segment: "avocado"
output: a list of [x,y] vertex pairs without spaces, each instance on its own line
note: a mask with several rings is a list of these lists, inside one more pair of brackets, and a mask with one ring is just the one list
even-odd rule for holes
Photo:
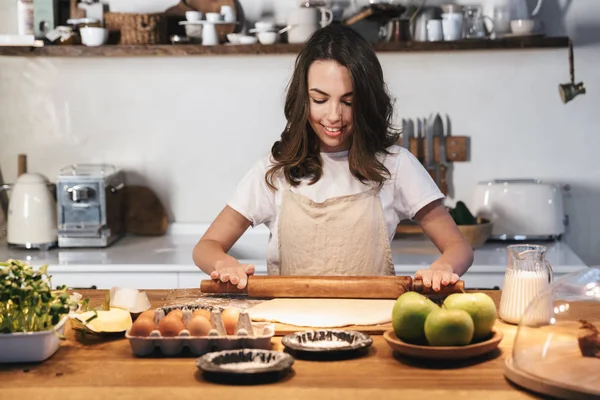
[[464,202],[458,201],[456,204],[455,208],[450,210],[450,214],[454,220],[457,225],[473,225],[477,224],[477,220],[472,214]]

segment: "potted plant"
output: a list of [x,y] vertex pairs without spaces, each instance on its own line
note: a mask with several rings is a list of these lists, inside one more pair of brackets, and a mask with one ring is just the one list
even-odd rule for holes
[[52,290],[50,277],[47,273],[47,265],[41,266],[36,270],[25,262],[11,259],[5,262],[0,263],[0,362],[4,363],[13,362],[37,362],[45,360],[51,356],[58,350],[71,307],[77,307],[77,302],[71,301],[65,286]]

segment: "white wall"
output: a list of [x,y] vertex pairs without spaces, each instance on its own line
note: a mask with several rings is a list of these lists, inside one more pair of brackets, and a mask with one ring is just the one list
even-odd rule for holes
[[[284,125],[282,111],[284,92],[294,59],[293,55],[245,56],[88,59],[26,58],[0,57],[0,166],[7,181],[15,179],[17,153],[28,153],[30,171],[39,171],[54,179],[60,167],[73,163],[110,162],[131,172],[132,180],[148,182],[166,203],[173,219],[182,222],[208,222],[215,217],[251,163],[268,151]],[[454,165],[452,198],[469,202],[476,182],[487,178],[538,177],[572,185],[565,202],[571,224],[565,239],[587,264],[600,264],[600,252],[594,250],[600,245],[600,164],[595,160],[600,142],[600,0],[576,0],[565,15],[559,14],[557,0],[545,0],[543,19],[552,23],[550,33],[572,35],[575,45],[576,78],[585,82],[589,93],[563,106],[556,86],[569,80],[567,49],[528,51],[396,54],[380,54],[390,89],[397,98],[397,118],[425,116],[433,112],[447,113],[452,117],[454,134],[472,137],[472,160]]]

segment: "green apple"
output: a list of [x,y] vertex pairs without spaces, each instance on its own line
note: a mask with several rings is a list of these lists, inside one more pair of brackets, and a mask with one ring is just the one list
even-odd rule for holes
[[449,309],[459,309],[467,312],[473,320],[474,326],[474,340],[479,340],[488,337],[491,333],[497,318],[497,310],[494,302],[491,297],[484,293],[455,293],[446,297],[442,307]]
[[474,328],[474,324],[470,315],[464,310],[440,308],[433,311],[427,316],[424,327],[424,332],[428,343],[432,346],[462,346],[470,344],[473,338]]
[[402,340],[407,341],[414,341],[425,338],[424,331],[424,327],[425,321],[430,312],[439,308],[439,306],[422,294],[415,292],[406,292],[398,297],[394,305],[392,312],[392,326],[397,337]]

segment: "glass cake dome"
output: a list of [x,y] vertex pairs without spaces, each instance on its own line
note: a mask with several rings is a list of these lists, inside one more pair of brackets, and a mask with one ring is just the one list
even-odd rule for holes
[[564,399],[600,398],[600,268],[588,268],[566,275],[556,280],[531,300],[520,320],[514,340],[512,354],[506,359],[505,376],[517,385],[539,393]]

